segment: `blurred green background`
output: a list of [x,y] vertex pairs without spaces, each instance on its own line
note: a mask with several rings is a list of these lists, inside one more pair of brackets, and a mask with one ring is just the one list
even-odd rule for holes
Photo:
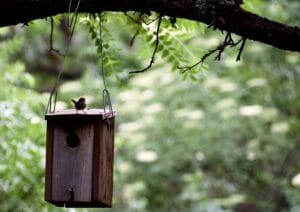
[[[238,49],[227,49],[220,61],[215,61],[213,55],[202,65],[184,73],[176,67],[191,65],[199,60],[201,56],[221,42],[224,35],[196,22],[178,19],[175,27],[165,16],[160,33],[160,46],[153,68],[142,74],[132,75],[128,72],[148,66],[154,45],[156,23],[138,25],[122,13],[104,13],[103,17],[104,61],[108,84],[114,108],[117,112],[114,173],[114,196],[112,209],[61,209],[44,202],[45,127],[44,112],[52,88],[58,73],[62,70],[62,77],[60,81],[57,109],[73,108],[70,99],[86,96],[90,108],[102,108],[102,91],[103,87],[100,71],[98,20],[84,15],[80,16],[72,41],[68,55],[65,60],[54,52],[49,52],[50,21],[35,21],[27,27],[19,26],[0,28],[0,83],[2,88],[0,94],[0,211],[134,211],[300,211],[300,63],[299,54],[280,50],[248,40],[240,62],[235,61]],[[300,25],[299,0],[247,0],[244,5],[247,10],[290,25]],[[62,52],[66,51],[70,30],[66,25],[66,16],[55,17],[54,46]],[[131,46],[132,38],[136,30],[140,32]],[[131,17],[139,18],[138,14],[130,12]],[[152,13],[147,22],[158,15]]]

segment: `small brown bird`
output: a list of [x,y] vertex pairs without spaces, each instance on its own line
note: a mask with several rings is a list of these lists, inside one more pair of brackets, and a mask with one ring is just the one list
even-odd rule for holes
[[84,110],[86,107],[86,105],[85,98],[81,97],[81,99],[80,97],[78,101],[77,101],[73,99],[72,100],[72,101],[74,104],[76,111],[80,110]]

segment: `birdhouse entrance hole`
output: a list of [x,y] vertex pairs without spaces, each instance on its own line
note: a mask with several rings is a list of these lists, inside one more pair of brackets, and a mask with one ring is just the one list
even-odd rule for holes
[[91,109],[79,114],[76,110],[67,110],[46,114],[45,118],[47,121],[47,135],[46,158],[46,175],[45,200],[57,206],[72,207],[111,207],[112,203],[113,177],[114,131],[114,115],[113,111],[107,112],[97,109]]
[[74,133],[69,133],[71,134],[68,134],[66,138],[66,142],[69,147],[74,148],[78,146],[79,146],[80,142],[80,140],[78,136]]

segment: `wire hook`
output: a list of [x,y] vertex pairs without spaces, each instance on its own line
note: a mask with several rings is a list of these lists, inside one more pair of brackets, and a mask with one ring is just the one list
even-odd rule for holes
[[[54,88],[53,89],[50,94],[47,106],[45,112],[45,114],[50,113],[54,113],[55,111],[57,99],[57,95],[58,95],[56,87]],[[53,102],[53,106],[52,108],[52,104]]]
[[111,101],[109,91],[105,88],[102,93],[103,93],[103,101],[104,113],[108,112],[106,110],[106,105],[108,105],[108,107],[110,114],[107,118],[112,117],[113,115],[113,110]]

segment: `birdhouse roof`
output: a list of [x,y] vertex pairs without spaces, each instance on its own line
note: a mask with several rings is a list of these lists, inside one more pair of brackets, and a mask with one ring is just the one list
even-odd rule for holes
[[108,111],[104,111],[104,109],[94,109],[80,110],[76,111],[75,109],[68,109],[66,110],[56,111],[53,113],[49,113],[45,115],[45,119],[47,120],[66,119],[84,119],[82,120],[89,119],[104,119],[114,117],[116,113],[116,111],[110,112],[112,111],[106,110]]

